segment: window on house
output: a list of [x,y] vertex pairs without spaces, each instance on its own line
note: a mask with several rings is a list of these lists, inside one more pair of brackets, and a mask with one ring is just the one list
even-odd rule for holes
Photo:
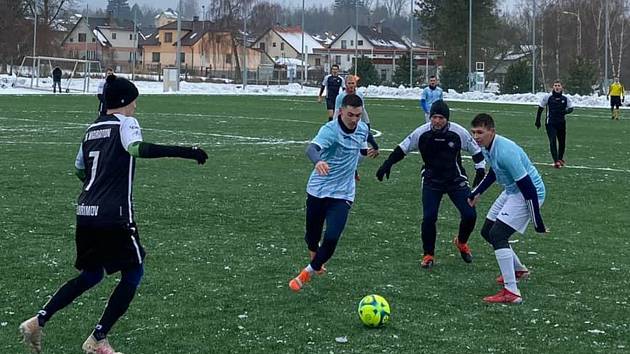
[[335,58],[335,59],[334,63],[338,65],[342,64],[341,63],[341,57],[340,55],[336,55]]
[[350,54],[347,54],[347,58],[346,61],[348,62],[352,61],[351,60]]
[[272,47],[276,47],[276,45],[277,47],[276,42],[272,42]]
[[354,45],[354,40],[350,40],[350,46],[353,47]]
[[283,42],[281,43],[280,44],[280,48],[283,52],[285,50],[285,46]]
[[96,38],[94,37],[92,37],[92,42],[96,42]]
[[381,69],[381,81],[387,81],[387,70],[385,69]]
[[259,48],[263,51],[265,51],[265,44],[266,43],[262,42],[259,44]]
[[133,34],[129,34],[129,40],[133,40]]
[[183,52],[181,53],[180,54],[180,61],[181,63],[185,63],[185,53]]
[[112,33],[112,39],[117,39],[117,34],[113,32]]
[[78,36],[78,42],[86,42],[86,33],[79,33]]
[[315,65],[317,66],[321,66],[321,60],[320,58],[316,58],[315,61]]
[[343,49],[347,49],[347,41],[345,40],[341,40],[341,48]]
[[230,54],[226,54],[225,61],[226,64],[231,64],[232,62],[232,55]]
[[70,37],[69,39],[69,43],[70,41],[71,43],[74,41],[73,37]]
[[172,43],[173,41],[173,33],[171,32],[166,32],[165,35],[164,39],[165,43]]
[[363,40],[357,40],[357,42],[358,46],[362,46],[363,44]]
[[160,62],[160,52],[152,52],[152,62],[157,63],[155,62]]

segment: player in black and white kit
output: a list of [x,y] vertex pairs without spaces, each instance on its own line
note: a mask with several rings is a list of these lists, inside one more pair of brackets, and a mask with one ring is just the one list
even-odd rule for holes
[[132,193],[136,158],[177,157],[196,160],[200,164],[206,163],[207,155],[201,148],[158,145],[143,142],[140,125],[133,115],[136,107],[137,89],[129,80],[110,75],[106,81],[105,102],[109,110],[87,128],[76,158],[77,175],[84,182],[76,210],[76,233],[75,237],[77,254],[75,264],[80,274],[63,285],[35,316],[23,322],[19,328],[27,345],[35,352],[41,352],[42,329],[48,320],[58,311],[69,305],[84,292],[96,285],[103,279],[105,274],[121,273],[121,279],[111,295],[100,320],[81,348],[87,353],[108,354],[116,353],[107,340],[107,334],[120,317],[124,315],[133,298],[143,276],[145,252],[141,244],[134,217]]
[[97,90],[97,97],[99,100],[99,106],[98,110],[100,115],[103,115],[107,113],[107,109],[105,103],[104,91],[107,77],[114,74],[113,68],[109,67],[106,69],[106,73],[105,80],[99,83]]
[[556,80],[553,84],[553,89],[551,93],[544,95],[538,107],[535,123],[536,128],[540,130],[541,124],[541,116],[546,107],[547,109],[545,122],[545,126],[548,136],[551,156],[554,162],[554,168],[561,168],[565,166],[564,156],[566,144],[566,115],[573,112],[573,105],[571,99],[563,94],[563,87],[560,81]]
[[328,121],[332,121],[335,107],[336,98],[340,91],[345,85],[344,80],[341,76],[338,75],[339,70],[339,66],[337,64],[333,64],[331,68],[331,74],[326,75],[323,79],[318,97],[318,102],[321,103],[322,99],[322,94],[326,88],[326,102],[328,117]]
[[433,103],[430,110],[431,121],[420,126],[398,145],[378,170],[377,175],[378,180],[382,181],[384,177],[389,177],[392,166],[413,151],[419,151],[424,164],[421,171],[422,181],[422,198],[423,216],[421,232],[424,254],[421,264],[422,268],[432,268],[434,263],[434,254],[436,239],[436,225],[440,203],[443,195],[447,194],[460,213],[460,222],[458,235],[454,238],[453,242],[458,249],[463,259],[467,263],[472,262],[472,255],[467,242],[475,226],[476,220],[476,210],[469,205],[467,199],[471,189],[462,162],[461,153],[462,149],[470,153],[475,164],[476,173],[473,185],[479,184],[485,175],[485,162],[481,149],[466,129],[453,122],[449,122],[450,110],[444,101],[438,100]]

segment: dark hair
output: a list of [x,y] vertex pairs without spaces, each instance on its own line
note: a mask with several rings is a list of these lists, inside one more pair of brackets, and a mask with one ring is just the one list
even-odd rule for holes
[[339,69],[339,65],[338,64],[334,64],[330,67],[332,68],[330,69],[335,68]]
[[346,106],[357,107],[363,107],[363,101],[358,95],[354,94],[349,94],[344,97],[342,103],[342,107],[348,107]]
[[436,79],[436,76],[434,75],[432,75],[428,78],[431,79]]
[[495,124],[493,119],[489,114],[485,113],[480,113],[475,116],[471,123],[472,128],[480,127],[484,127],[489,129],[493,129],[495,128]]
[[556,84],[557,83],[562,85],[562,81],[561,83],[560,79],[555,79],[557,80],[554,80],[553,84]]

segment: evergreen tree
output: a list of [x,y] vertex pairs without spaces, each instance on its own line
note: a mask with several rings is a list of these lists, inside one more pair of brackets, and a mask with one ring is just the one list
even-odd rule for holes
[[[393,84],[398,85],[403,85],[409,87],[409,55],[403,55],[402,57],[396,60],[396,67],[394,75],[392,79]],[[421,82],[422,77],[424,76],[422,72],[414,68],[413,74],[413,78],[414,82]]]
[[[415,14],[420,22],[422,33],[426,34],[424,39],[434,43],[436,47],[446,52],[448,56],[468,58],[469,0],[416,0],[419,7]],[[497,36],[500,31],[497,0],[473,0],[472,40],[473,61],[491,61],[493,57],[492,49],[497,46]]]
[[[379,85],[380,81],[377,71],[371,59],[367,57],[363,56],[357,59],[357,74],[360,78],[360,85],[364,86],[373,85]],[[354,64],[349,71],[352,74],[354,74]]]
[[468,91],[468,69],[467,65],[463,59],[458,57],[454,58],[448,56],[445,60],[445,64],[440,73],[440,81],[441,85],[445,90],[452,89],[458,92],[463,92]]
[[509,66],[506,74],[503,87],[501,88],[501,92],[510,94],[531,92],[531,66],[526,60],[522,60]]
[[108,0],[107,12],[111,14],[113,18],[124,19],[130,20],[132,17],[131,10],[127,0]]
[[571,64],[568,69],[568,78],[565,83],[566,90],[569,92],[584,95],[589,95],[594,92],[592,86],[596,83],[598,71],[597,66],[590,61],[583,58],[579,58]]

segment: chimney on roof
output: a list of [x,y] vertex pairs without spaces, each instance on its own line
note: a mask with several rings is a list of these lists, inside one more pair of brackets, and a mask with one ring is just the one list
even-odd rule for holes
[[375,24],[375,29],[377,33],[382,34],[383,32],[383,20],[379,21]]
[[193,16],[193,22],[195,22],[199,21],[199,16]]

